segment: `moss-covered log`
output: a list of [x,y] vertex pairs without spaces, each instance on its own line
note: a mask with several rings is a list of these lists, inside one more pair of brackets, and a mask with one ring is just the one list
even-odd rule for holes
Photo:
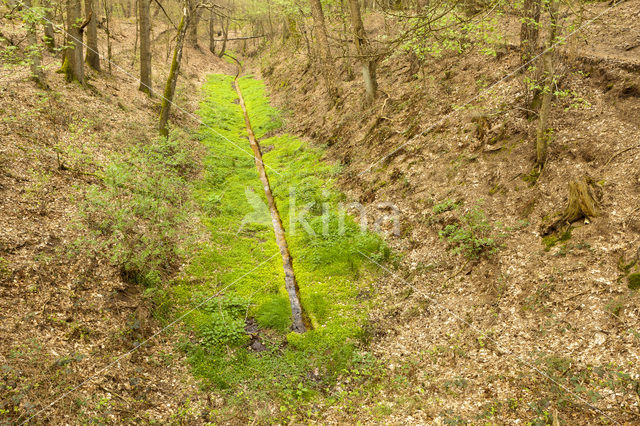
[[300,294],[293,266],[293,261],[289,248],[281,218],[271,189],[271,185],[264,166],[260,145],[253,131],[244,99],[239,84],[238,78],[241,72],[241,66],[238,61],[238,73],[235,78],[234,83],[234,88],[238,96],[239,103],[241,107],[250,144],[254,155],[256,167],[263,187],[269,208],[277,244],[281,254],[285,278],[285,287],[288,294],[292,313],[292,331],[299,333],[305,333],[311,326],[311,322],[303,309],[300,299]]

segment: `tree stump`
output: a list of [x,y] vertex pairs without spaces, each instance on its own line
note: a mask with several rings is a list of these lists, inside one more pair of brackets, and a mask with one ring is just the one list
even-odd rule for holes
[[543,235],[548,235],[559,230],[563,227],[570,226],[572,222],[583,219],[588,219],[599,215],[598,203],[593,193],[594,182],[591,178],[586,177],[581,179],[575,180],[569,182],[569,195],[567,207],[560,213],[557,219],[543,229]]

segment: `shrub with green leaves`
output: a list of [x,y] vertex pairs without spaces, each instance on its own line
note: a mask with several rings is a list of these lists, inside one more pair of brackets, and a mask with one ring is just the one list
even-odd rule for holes
[[424,15],[409,19],[413,29],[407,33],[407,38],[401,48],[414,53],[418,59],[422,60],[441,57],[449,53],[460,54],[475,47],[483,54],[496,57],[498,47],[503,41],[503,37],[499,30],[497,17],[489,17],[476,21],[467,19],[454,8],[447,10],[442,7],[433,7]]
[[475,259],[483,255],[489,255],[496,252],[499,248],[497,240],[500,237],[496,233],[495,225],[488,221],[484,212],[478,208],[473,208],[464,214],[461,218],[459,223],[449,224],[439,232],[440,237],[446,240],[451,246],[451,252],[455,254],[461,254],[470,259]]
[[435,215],[440,214],[449,211],[454,210],[459,207],[459,204],[454,201],[450,199],[446,199],[441,202],[433,206],[432,210]]
[[242,316],[244,317],[249,307],[250,302],[248,299],[238,296],[227,296],[229,297],[217,298],[212,298],[205,301],[200,308],[202,310],[206,312],[211,313],[223,311],[234,317],[238,317]]
[[126,154],[114,158],[104,171],[100,184],[93,185],[87,190],[82,206],[82,212],[88,231],[86,237],[76,242],[76,248],[82,250],[88,249],[109,259],[111,263],[119,267],[126,279],[149,286],[157,285],[162,279],[170,275],[181,263],[184,253],[183,249],[189,240],[189,235],[194,235],[190,216],[195,210],[187,178],[197,164],[183,142],[175,135],[167,139],[161,138],[148,143],[134,144]]
[[633,273],[628,276],[628,288],[632,290],[639,290],[640,288],[640,273]]

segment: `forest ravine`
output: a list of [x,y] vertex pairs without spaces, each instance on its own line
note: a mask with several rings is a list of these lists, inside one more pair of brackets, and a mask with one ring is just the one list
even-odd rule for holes
[[640,309],[638,295],[640,284],[640,58],[640,1],[524,0],[325,0],[183,0],[102,0],[36,1],[4,0],[0,5],[0,315],[0,424],[504,424],[640,424]]

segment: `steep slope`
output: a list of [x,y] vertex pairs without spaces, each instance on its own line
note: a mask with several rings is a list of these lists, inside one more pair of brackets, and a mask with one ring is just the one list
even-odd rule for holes
[[[380,298],[387,301],[372,317],[373,350],[384,372],[365,381],[370,392],[347,392],[349,402],[329,409],[340,419],[385,419],[398,422],[425,421],[516,421],[551,422],[554,413],[566,424],[638,422],[639,297],[628,286],[628,273],[637,271],[640,224],[639,196],[640,136],[637,60],[634,46],[628,50],[640,2],[628,0],[584,29],[564,50],[551,124],[554,133],[547,166],[534,184],[531,175],[534,157],[535,123],[528,121],[522,108],[525,85],[518,74],[510,76],[519,65],[518,54],[508,43],[492,58],[473,50],[428,61],[422,74],[410,56],[400,52],[379,64],[380,99],[368,109],[361,106],[362,86],[359,78],[342,84],[344,105],[330,109],[305,55],[276,47],[260,62],[276,99],[292,111],[289,128],[329,147],[329,156],[343,163],[342,184],[352,200],[366,204],[370,223],[388,213],[390,205],[398,207],[401,233],[389,232],[388,241],[404,256],[399,268],[388,268],[388,278],[379,282]],[[540,232],[547,218],[565,207],[568,194],[567,182],[586,176],[593,180],[602,215],[574,225],[571,231],[551,239]],[[603,14],[605,4],[590,8],[585,19]],[[370,16],[372,27],[380,17]],[[517,28],[508,21],[504,28]]]
[[[165,148],[163,161],[172,160],[173,147],[156,144],[158,102],[137,91],[136,68],[131,66],[133,39],[135,22],[124,21],[113,24],[114,62],[111,75],[103,62],[104,73],[88,73],[88,87],[65,83],[57,71],[59,58],[44,54],[45,76],[51,90],[39,90],[29,78],[28,67],[1,46],[3,54],[0,75],[0,130],[3,136],[0,153],[0,423],[33,423],[70,424],[97,422],[117,423],[161,421],[198,416],[202,410],[193,408],[211,406],[211,399],[200,393],[181,352],[175,349],[175,334],[164,334],[133,352],[144,341],[162,328],[151,312],[157,307],[131,270],[125,270],[117,244],[125,245],[141,234],[165,236],[158,227],[145,232],[146,221],[119,229],[121,237],[109,240],[107,222],[120,214],[121,224],[140,218],[133,213],[143,208],[142,203],[163,198],[149,196],[149,180],[156,189],[182,189],[181,176],[144,150]],[[200,125],[191,115],[199,103],[199,87],[207,72],[225,70],[228,64],[207,53],[188,48],[179,85],[174,121],[186,127]],[[183,171],[187,180],[198,176],[201,147],[194,138],[183,132],[181,153],[194,162]],[[166,77],[167,64],[162,46],[154,51],[154,87],[159,88]],[[1,33],[20,41],[25,30],[18,25],[5,25]],[[190,215],[196,213],[184,192],[174,194]],[[170,275],[181,269],[177,257],[170,260],[164,272]],[[95,204],[110,194],[118,196],[102,206]],[[120,180],[135,169],[140,179]],[[136,198],[132,191],[143,189],[148,192]],[[101,38],[102,52],[107,48]]]

